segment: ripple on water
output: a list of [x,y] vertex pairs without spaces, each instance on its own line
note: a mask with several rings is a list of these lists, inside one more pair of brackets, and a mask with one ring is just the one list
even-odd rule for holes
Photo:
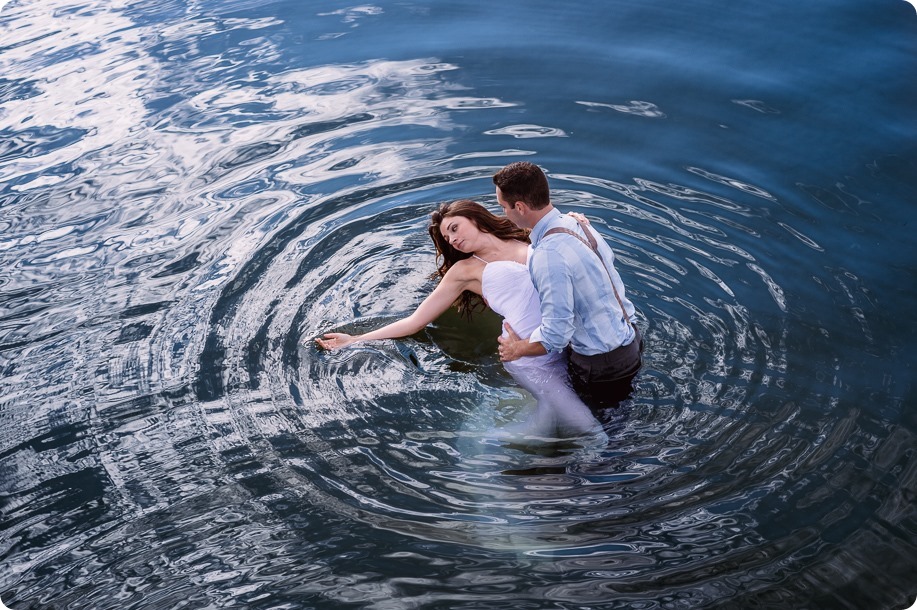
[[[766,426],[743,421],[742,411],[760,397],[762,382],[781,375],[779,353],[760,339],[742,303],[723,303],[724,297],[736,301],[736,294],[714,271],[684,255],[702,249],[704,228],[657,201],[651,207],[667,213],[635,216],[651,225],[667,217],[680,220],[682,239],[668,243],[673,258],[690,261],[691,267],[678,266],[679,276],[651,277],[659,267],[642,261],[647,278],[631,288],[650,302],[669,302],[678,309],[653,311],[646,331],[655,346],[648,355],[645,392],[639,392],[632,407],[641,417],[617,422],[619,438],[628,438],[628,446],[607,463],[607,448],[556,456],[529,455],[485,442],[488,426],[497,424],[489,410],[512,408],[519,396],[504,377],[496,389],[482,384],[495,379],[477,370],[492,366],[481,360],[461,368],[425,336],[327,355],[315,351],[308,338],[338,320],[354,320],[355,327],[380,323],[393,312],[410,310],[430,288],[425,274],[417,274],[431,259],[430,247],[422,238],[427,206],[398,207],[368,218],[353,217],[345,207],[321,234],[305,231],[307,215],[288,226],[304,229],[284,233],[276,247],[265,248],[246,284],[234,285],[231,299],[212,320],[213,346],[223,345],[218,369],[200,362],[209,401],[249,404],[225,413],[250,435],[273,434],[288,428],[298,432],[272,460],[327,504],[359,521],[429,539],[552,555],[551,549],[593,549],[608,532],[585,532],[583,524],[611,522],[637,530],[637,537],[668,549],[677,529],[658,525],[691,515],[705,523],[710,505],[742,505],[756,501],[725,484],[714,484],[721,472],[759,472],[765,488],[771,469],[761,467],[770,444],[760,438]],[[655,282],[682,283],[716,290],[717,298],[670,299],[645,293]],[[643,261],[658,239],[633,230],[619,248],[621,260]],[[610,226],[601,215],[607,207],[594,197],[587,211],[601,228]],[[245,433],[220,441],[247,455],[252,451]],[[671,408],[663,413],[643,412],[648,398]],[[370,196],[376,207],[384,207],[391,194],[381,191]],[[726,382],[738,375],[750,383],[739,389]],[[735,270],[738,261],[723,259],[711,263]],[[781,448],[773,463],[782,464],[792,456]],[[693,474],[673,483],[668,474],[674,471]],[[579,193],[560,193],[561,199],[582,200]],[[621,519],[639,505],[639,519]],[[424,186],[430,192],[443,187],[449,180]],[[730,450],[716,450],[728,438]],[[404,421],[414,422],[415,428],[404,430]]]
[[[131,588],[183,564],[199,586],[254,595],[263,588],[244,575],[264,568],[257,556],[240,565],[246,543],[236,540],[221,560],[219,548],[240,530],[257,542],[278,536],[278,528],[317,529],[319,521],[292,517],[306,506],[356,527],[395,532],[429,543],[458,545],[473,571],[475,553],[503,552],[565,573],[562,586],[547,577],[530,591],[533,598],[582,603],[611,594],[633,601],[663,594],[694,604],[734,595],[751,581],[762,588],[781,582],[788,568],[775,558],[810,553],[831,540],[811,533],[816,523],[857,523],[862,517],[850,502],[833,503],[853,473],[826,469],[858,433],[858,412],[819,435],[794,402],[776,403],[772,391],[786,383],[786,342],[781,330],[754,320],[761,303],[743,300],[753,282],[772,295],[782,293],[751,246],[737,250],[715,246],[735,235],[750,209],[712,196],[717,215],[691,217],[675,207],[680,194],[697,206],[698,192],[643,183],[599,189],[590,181],[591,192],[557,190],[559,198],[586,213],[614,246],[631,291],[643,311],[640,320],[650,345],[635,396],[621,410],[603,416],[610,443],[542,453],[489,441],[491,432],[527,402],[485,348],[495,333],[493,319],[474,331],[452,316],[414,337],[330,354],[317,351],[309,338],[343,321],[345,329],[370,328],[414,307],[431,288],[432,249],[424,234],[429,204],[403,204],[403,198],[442,199],[455,181],[487,178],[491,167],[344,195],[278,218],[267,213],[227,227],[226,236],[277,227],[255,254],[222,266],[226,275],[208,318],[187,294],[126,308],[111,335],[115,349],[98,373],[105,402],[96,407],[80,438],[60,440],[78,457],[92,438],[95,458],[61,473],[85,482],[104,477],[94,494],[124,515],[133,515],[129,530],[109,513],[104,538],[136,547],[155,533],[155,552],[171,559],[144,572],[117,552],[109,560],[129,577],[106,584],[133,600]],[[47,530],[80,557],[70,569],[90,575],[104,550],[72,525]],[[816,512],[816,516],[780,532],[756,518],[761,506],[785,504]],[[503,566],[477,594],[495,598],[521,589],[516,569]],[[137,399],[129,395],[161,386],[170,371],[183,370],[190,384]],[[178,278],[201,272],[206,263],[193,257],[187,267],[169,263]],[[160,260],[135,258],[139,270],[166,269]],[[39,242],[66,240],[76,231],[62,228]],[[20,497],[23,516],[35,513],[35,498]],[[445,338],[457,331],[467,345],[457,348]],[[297,545],[297,566],[311,551]],[[335,587],[319,578],[312,591]],[[36,478],[32,485],[46,495],[47,484]],[[718,223],[724,213],[738,220]],[[438,580],[440,592],[454,586]]]
[[[785,196],[720,170],[686,166],[678,184],[639,176],[627,182],[574,174],[551,174],[558,206],[583,212],[613,246],[649,348],[632,399],[600,416],[609,441],[526,448],[502,442],[496,432],[531,406],[492,353],[500,321],[483,314],[470,326],[451,313],[415,336],[325,354],[311,340],[328,329],[366,330],[408,312],[430,291],[434,256],[424,229],[433,203],[480,191],[499,164],[532,151],[455,150],[447,134],[463,129],[454,112],[493,112],[517,104],[444,83],[460,66],[437,59],[380,60],[305,68],[286,65],[272,33],[281,20],[189,17],[184,7],[166,3],[167,24],[139,4],[113,14],[90,4],[69,11],[70,27],[58,37],[59,20],[38,21],[29,34],[8,28],[0,65],[32,71],[30,79],[0,84],[7,128],[0,144],[0,342],[3,535],[0,554],[12,569],[0,576],[4,596],[60,608],[82,606],[89,593],[103,607],[321,604],[333,600],[384,608],[426,604],[453,607],[616,604],[620,607],[703,606],[728,598],[777,604],[787,583],[806,567],[802,588],[851,583],[867,557],[909,550],[887,547],[912,514],[914,436],[896,419],[840,399],[850,386],[831,342],[840,335],[874,359],[878,341],[868,313],[879,301],[855,271],[829,262],[805,214],[787,214]],[[798,185],[818,206],[868,226],[861,200],[847,190]],[[538,124],[491,121],[482,138],[566,138],[567,130]],[[587,109],[666,119],[659,105],[639,102],[578,101]],[[319,14],[348,28],[384,14],[376,6]],[[762,100],[732,100],[759,114],[780,114]],[[850,323],[841,328],[818,312],[839,309]],[[805,286],[788,282],[788,264],[805,274]],[[894,403],[890,380],[875,402]]]

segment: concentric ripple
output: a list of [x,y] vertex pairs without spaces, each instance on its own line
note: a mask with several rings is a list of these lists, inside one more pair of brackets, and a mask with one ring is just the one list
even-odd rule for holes
[[[684,67],[676,57],[647,83],[627,61],[661,61],[668,37],[654,42],[623,30],[617,48],[589,10],[564,8],[573,35],[534,59],[513,38],[494,48],[492,5],[311,7],[259,2],[0,2],[0,516],[0,592],[10,608],[498,608],[891,607],[914,580],[916,456],[905,307],[894,298],[913,284],[912,245],[879,256],[889,227],[908,227],[914,175],[905,120],[884,127],[883,151],[856,150],[869,164],[839,180],[814,161],[794,178],[778,179],[780,153],[750,154],[786,134],[823,143],[799,110],[825,98],[757,88],[787,76],[781,65],[761,68],[747,80],[705,75],[688,102],[672,92]],[[527,414],[533,400],[508,377],[495,354],[499,320],[488,311],[467,322],[451,312],[415,336],[325,353],[313,342],[323,331],[372,329],[411,312],[433,288],[434,254],[425,226],[438,202],[473,197],[497,212],[490,176],[504,163],[529,158],[546,167],[557,207],[585,214],[613,248],[648,347],[633,395],[618,408],[597,413],[608,439],[525,447],[501,439],[501,430]],[[628,72],[630,91],[611,92],[603,79],[572,83],[571,67],[591,54],[598,63],[578,74]],[[620,5],[614,18],[648,21],[639,6]],[[723,160],[721,151],[742,144],[746,157]],[[426,35],[395,41],[421,22]],[[700,153],[675,154],[689,140]]]
[[[879,443],[863,431],[855,410],[837,421],[825,405],[835,400],[831,388],[793,400],[788,312],[792,305],[761,245],[758,199],[775,206],[776,200],[760,189],[691,168],[691,173],[717,183],[710,190],[638,180],[626,185],[577,175],[554,175],[556,205],[585,213],[614,248],[647,341],[646,363],[631,400],[599,415],[610,440],[605,444],[538,449],[508,445],[496,439],[501,426],[523,415],[532,402],[503,371],[494,353],[499,320],[485,313],[469,324],[452,313],[414,337],[362,345],[336,353],[317,351],[312,338],[330,329],[367,330],[410,312],[432,288],[433,251],[425,230],[433,203],[487,182],[495,167],[485,166],[378,185],[315,201],[277,226],[252,254],[236,263],[215,259],[212,269],[232,268],[203,310],[195,290],[123,311],[115,340],[123,355],[102,371],[111,386],[131,378],[168,379],[177,370],[193,371],[189,384],[119,403],[110,396],[75,437],[58,440],[72,446],[96,445],[104,478],[115,483],[118,507],[157,522],[184,503],[223,520],[216,502],[230,491],[242,513],[225,517],[234,528],[269,517],[320,544],[323,519],[332,519],[339,528],[389,532],[439,546],[424,561],[444,562],[450,546],[468,561],[492,566],[511,600],[519,597],[518,562],[548,562],[563,574],[563,586],[545,583],[526,594],[578,604],[595,603],[613,593],[621,607],[664,592],[693,605],[771,590],[784,581],[796,562],[830,543],[819,532],[826,522],[850,530],[867,518],[861,503],[880,496],[879,482],[849,490],[841,483],[851,476],[837,465],[868,469],[867,454],[851,455],[851,444],[894,464],[908,451],[900,435]],[[135,521],[128,531],[116,522],[70,539],[67,547],[83,553],[94,536],[116,537],[151,527]],[[238,550],[227,556],[228,578],[241,578]],[[804,509],[804,517],[773,519],[789,507]],[[500,600],[498,587],[477,594]],[[872,510],[899,511],[883,500]],[[307,590],[328,595],[327,583]],[[454,587],[436,580],[440,592]]]
[[[431,541],[553,559],[571,567],[566,580],[588,589],[596,558],[615,558],[602,572],[623,590],[680,581],[696,595],[697,578],[714,579],[718,586],[753,572],[759,587],[779,582],[788,568],[774,557],[811,552],[818,540],[759,522],[758,513],[777,493],[785,504],[812,503],[804,483],[851,440],[853,418],[822,428],[800,413],[810,408],[787,398],[787,299],[761,251],[757,202],[777,203],[765,190],[693,168],[692,173],[734,190],[730,193],[638,180],[628,185],[571,175],[554,176],[558,206],[584,212],[615,248],[648,341],[646,364],[632,401],[602,416],[611,440],[608,445],[543,452],[502,445],[491,434],[529,400],[500,369],[493,352],[497,323],[487,316],[470,325],[451,316],[417,336],[329,353],[316,350],[311,338],[331,329],[368,329],[410,312],[432,288],[433,250],[424,230],[433,201],[445,200],[454,182],[487,183],[492,166],[359,191],[340,199],[319,201],[276,233],[239,271],[217,299],[199,358],[197,396],[206,419],[219,412],[215,443],[223,456],[242,456],[261,496],[295,492],[310,506],[321,506],[346,520]],[[851,506],[835,518],[856,519]]]

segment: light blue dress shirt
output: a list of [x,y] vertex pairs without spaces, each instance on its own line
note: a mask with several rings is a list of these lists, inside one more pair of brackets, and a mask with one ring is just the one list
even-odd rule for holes
[[[528,340],[540,342],[549,351],[561,351],[569,344],[575,352],[584,355],[593,355],[608,352],[633,341],[635,334],[622,313],[609,280],[605,267],[590,247],[571,235],[561,233],[543,237],[549,229],[556,227],[566,228],[584,236],[583,229],[574,218],[562,214],[555,208],[537,223],[530,234],[531,244],[528,267],[541,302],[542,322]],[[634,316],[634,305],[627,299],[623,283],[614,266],[614,254],[602,237],[592,227],[588,227],[595,238],[601,255],[614,283],[628,316]]]

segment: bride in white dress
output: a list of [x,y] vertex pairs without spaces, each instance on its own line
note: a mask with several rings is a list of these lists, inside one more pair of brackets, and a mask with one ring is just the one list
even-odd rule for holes
[[[366,334],[327,333],[316,341],[323,349],[337,349],[362,341],[397,338],[414,334],[436,319],[452,305],[456,305],[460,314],[467,315],[483,303],[504,318],[504,336],[507,324],[519,337],[527,338],[541,322],[539,300],[526,265],[529,250],[527,231],[518,228],[507,218],[494,215],[478,203],[466,199],[441,205],[431,216],[429,231],[437,249],[439,284],[411,315]],[[573,390],[568,381],[566,358],[563,353],[550,353],[503,363],[506,369],[520,386],[532,394],[537,403],[529,419],[505,430],[507,438],[524,439],[567,439],[585,436],[604,436],[601,425]]]

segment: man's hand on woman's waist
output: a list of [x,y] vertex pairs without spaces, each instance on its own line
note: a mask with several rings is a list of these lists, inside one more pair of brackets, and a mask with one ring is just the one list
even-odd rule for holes
[[548,352],[540,342],[531,342],[526,339],[521,339],[514,331],[509,323],[504,322],[504,327],[508,335],[498,337],[499,346],[498,351],[501,361],[506,362],[517,360],[523,357],[540,356]]

